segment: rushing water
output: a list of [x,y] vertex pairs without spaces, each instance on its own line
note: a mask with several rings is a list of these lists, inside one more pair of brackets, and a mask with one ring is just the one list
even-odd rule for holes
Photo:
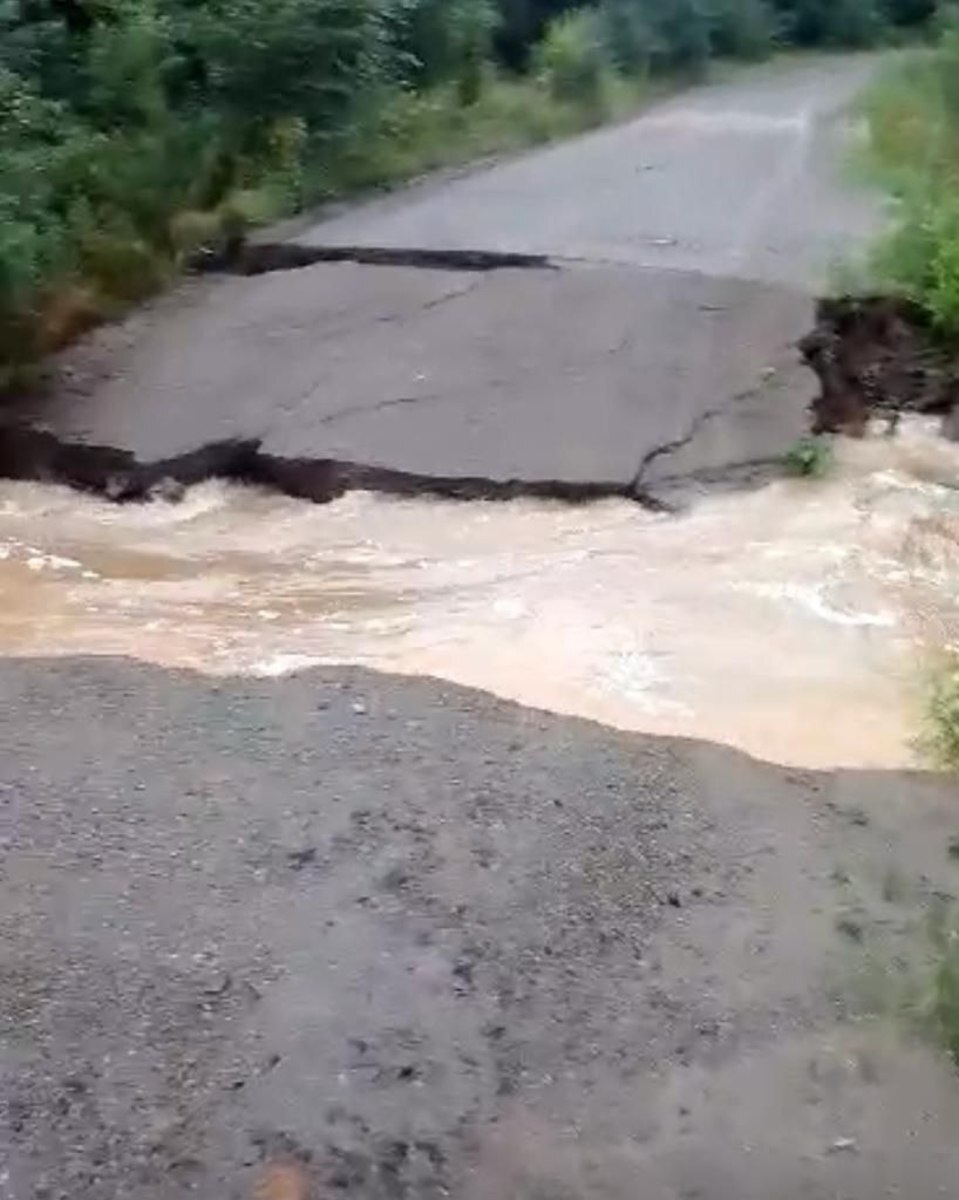
[[0,652],[10,655],[113,654],[213,673],[279,674],[318,663],[358,663],[388,671],[437,676],[529,704],[625,728],[702,737],[732,744],[764,758],[795,764],[889,766],[911,761],[919,678],[926,649],[959,637],[951,606],[959,574],[959,451],[916,422],[898,438],[841,444],[836,468],[824,481],[780,481],[756,491],[704,497],[679,516],[654,515],[620,500],[576,508],[533,500],[499,504],[396,500],[357,493],[325,508],[216,482],[197,487],[182,502],[119,506],[52,486],[0,484]]

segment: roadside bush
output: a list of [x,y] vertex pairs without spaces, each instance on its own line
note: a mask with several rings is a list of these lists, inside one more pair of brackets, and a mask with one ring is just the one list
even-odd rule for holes
[[583,9],[572,12],[559,18],[549,26],[535,54],[535,69],[538,77],[556,102],[578,105],[589,112],[601,113],[606,104],[606,88],[611,63],[607,59],[601,19],[596,11]]
[[485,67],[490,57],[497,14],[489,0],[400,0],[392,15],[393,40],[397,55],[396,69],[414,88],[421,89],[455,81],[463,104],[473,104],[479,97]]
[[874,257],[876,272],[880,280],[918,301],[925,307],[939,333],[950,338],[959,338],[959,197],[951,192],[928,195],[921,193],[902,201],[898,226],[878,247]]
[[774,24],[772,14],[763,0],[715,0],[709,12],[711,52],[718,55],[743,59],[760,59],[771,53],[774,37]]
[[636,78],[646,77],[658,50],[658,45],[646,7],[633,0],[604,0],[600,10],[602,35],[608,59],[620,73]]
[[798,46],[839,46],[860,47],[872,44],[880,38],[890,21],[879,5],[878,0],[776,0],[775,7],[780,39]]
[[653,67],[660,70],[680,70],[697,74],[705,68],[711,53],[713,26],[707,0],[644,0],[653,34],[655,47]]
[[922,740],[922,747],[935,766],[952,771],[959,771],[959,658],[948,656],[932,673],[929,687],[925,734]]
[[895,220],[892,232],[880,241],[872,260],[879,283],[903,292],[924,306],[942,336],[959,338],[959,30],[949,25],[937,50],[891,69],[867,101],[866,110],[870,131],[870,151],[873,170],[895,198]]
[[823,44],[840,47],[861,48],[876,45],[883,38],[886,28],[881,11],[871,0],[832,0],[825,25]]

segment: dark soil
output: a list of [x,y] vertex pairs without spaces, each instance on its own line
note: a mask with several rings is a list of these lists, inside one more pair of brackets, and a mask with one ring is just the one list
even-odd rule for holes
[[816,327],[799,345],[805,360],[820,378],[821,394],[812,406],[814,434],[833,433],[862,436],[872,415],[888,415],[892,424],[902,411],[950,415],[959,401],[959,355],[938,338],[925,311],[916,303],[897,296],[847,297],[823,299],[818,306]]

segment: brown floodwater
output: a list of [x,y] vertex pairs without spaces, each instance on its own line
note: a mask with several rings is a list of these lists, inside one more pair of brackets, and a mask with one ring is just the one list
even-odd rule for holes
[[633,730],[714,739],[777,762],[814,766],[899,766],[913,761],[922,671],[930,650],[959,640],[955,601],[959,572],[959,451],[921,422],[911,422],[898,438],[839,444],[835,468],[821,481],[781,480],[754,491],[704,496],[678,516],[656,515],[621,500],[576,507],[547,502],[463,503],[354,494],[325,507],[216,482],[193,488],[182,502],[119,506],[53,486],[0,483],[0,653],[8,655],[118,655],[214,674],[278,675],[318,664],[359,664],[386,671],[439,677],[528,704]]

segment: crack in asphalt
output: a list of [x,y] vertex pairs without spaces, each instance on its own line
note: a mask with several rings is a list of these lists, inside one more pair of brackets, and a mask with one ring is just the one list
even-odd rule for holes
[[[735,394],[722,405],[708,409],[698,415],[684,434],[673,440],[656,446],[644,455],[633,479],[632,486],[637,495],[649,496],[645,479],[646,474],[653,463],[688,447],[707,424],[711,421],[729,414],[737,405],[759,396],[769,384],[770,380],[765,380],[760,383]],[[740,463],[731,463],[723,466],[722,471],[735,471],[745,466],[767,464],[773,460],[766,458]]]
[[[404,324],[426,313],[467,296],[484,285],[486,281],[485,275],[480,275],[460,287],[451,289],[418,305],[412,309],[378,316],[372,320],[352,326],[342,326],[329,332],[318,340],[317,344],[322,344],[361,332],[365,328],[371,328],[393,324]],[[402,397],[388,399],[368,404],[358,404],[326,415],[318,423],[322,425],[330,424],[348,417],[374,411],[397,404],[415,403],[422,399],[429,401],[434,397]],[[281,409],[286,415],[294,411],[314,394],[321,378],[317,377]]]
[[501,270],[555,270],[556,266],[547,254],[475,249],[442,249],[364,245],[306,245],[295,242],[250,242],[227,246],[220,250],[204,251],[193,260],[191,267],[197,273],[219,273],[251,276],[299,269],[325,263],[339,263],[434,270],[489,272]]

